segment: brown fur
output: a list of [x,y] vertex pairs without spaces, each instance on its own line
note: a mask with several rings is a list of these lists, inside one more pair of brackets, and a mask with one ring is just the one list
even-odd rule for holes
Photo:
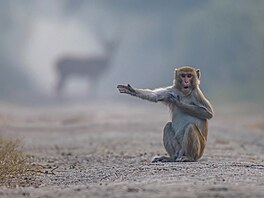
[[174,70],[175,74],[173,86],[153,90],[147,89],[138,89],[134,88],[129,85],[118,85],[117,87],[121,93],[129,94],[152,102],[162,102],[168,105],[172,114],[172,122],[168,122],[164,129],[163,142],[165,148],[170,157],[162,156],[158,156],[153,158],[152,162],[161,162],[184,161],[197,161],[203,155],[207,140],[208,128],[208,119],[213,118],[213,111],[210,103],[204,96],[199,87],[200,81],[200,70],[189,66],[185,66]]

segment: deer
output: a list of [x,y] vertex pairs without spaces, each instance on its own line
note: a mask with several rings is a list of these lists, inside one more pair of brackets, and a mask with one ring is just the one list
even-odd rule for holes
[[103,48],[104,53],[92,56],[87,56],[65,55],[59,58],[56,62],[55,67],[58,79],[56,87],[56,92],[57,96],[61,97],[64,88],[66,83],[71,77],[75,77],[88,79],[90,83],[93,88],[92,90],[96,90],[95,86],[97,86],[99,80],[104,73],[109,69],[117,48],[119,39],[108,40],[100,38],[100,42]]

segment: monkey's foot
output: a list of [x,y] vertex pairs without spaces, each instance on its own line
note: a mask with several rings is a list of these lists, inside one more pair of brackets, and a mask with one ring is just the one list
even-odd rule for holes
[[178,158],[177,157],[176,162],[195,162],[195,160],[189,157],[185,156],[182,156]]
[[153,157],[151,161],[152,163],[161,162],[171,162],[175,161],[170,158],[165,156],[156,156],[154,157]]

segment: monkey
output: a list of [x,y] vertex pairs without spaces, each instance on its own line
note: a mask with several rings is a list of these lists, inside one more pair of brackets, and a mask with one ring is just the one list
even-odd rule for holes
[[208,130],[208,120],[212,118],[214,114],[212,106],[209,101],[204,95],[200,89],[200,83],[201,73],[200,69],[197,69],[190,66],[182,66],[184,67],[174,69],[174,79],[172,85],[164,88],[152,89],[140,89],[132,87],[130,84],[124,85],[116,85],[120,93],[128,94],[145,100],[157,103],[157,102],[161,102],[169,107],[171,114],[171,122],[167,123],[163,130],[163,144],[169,156],[155,156],[152,160],[152,162],[194,162],[202,157],[207,142]]

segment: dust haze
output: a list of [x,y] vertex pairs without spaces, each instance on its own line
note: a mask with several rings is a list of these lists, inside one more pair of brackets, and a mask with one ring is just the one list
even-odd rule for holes
[[[20,139],[23,145],[23,156],[27,157],[26,161],[41,167],[41,171],[37,174],[23,175],[0,181],[0,196],[11,197],[158,197],[263,197],[264,146],[263,142],[264,120],[264,94],[263,89],[264,55],[264,1],[257,0],[141,0],[9,0],[0,2],[0,143],[7,139]],[[174,68],[184,65],[195,66],[201,70],[201,89],[213,106],[215,114],[209,121],[208,141],[203,157],[196,163],[150,163],[154,155],[166,155],[162,140],[163,128],[171,119],[169,111],[162,104],[150,103],[118,93],[116,85],[129,83],[136,88],[154,88],[172,85]]]

